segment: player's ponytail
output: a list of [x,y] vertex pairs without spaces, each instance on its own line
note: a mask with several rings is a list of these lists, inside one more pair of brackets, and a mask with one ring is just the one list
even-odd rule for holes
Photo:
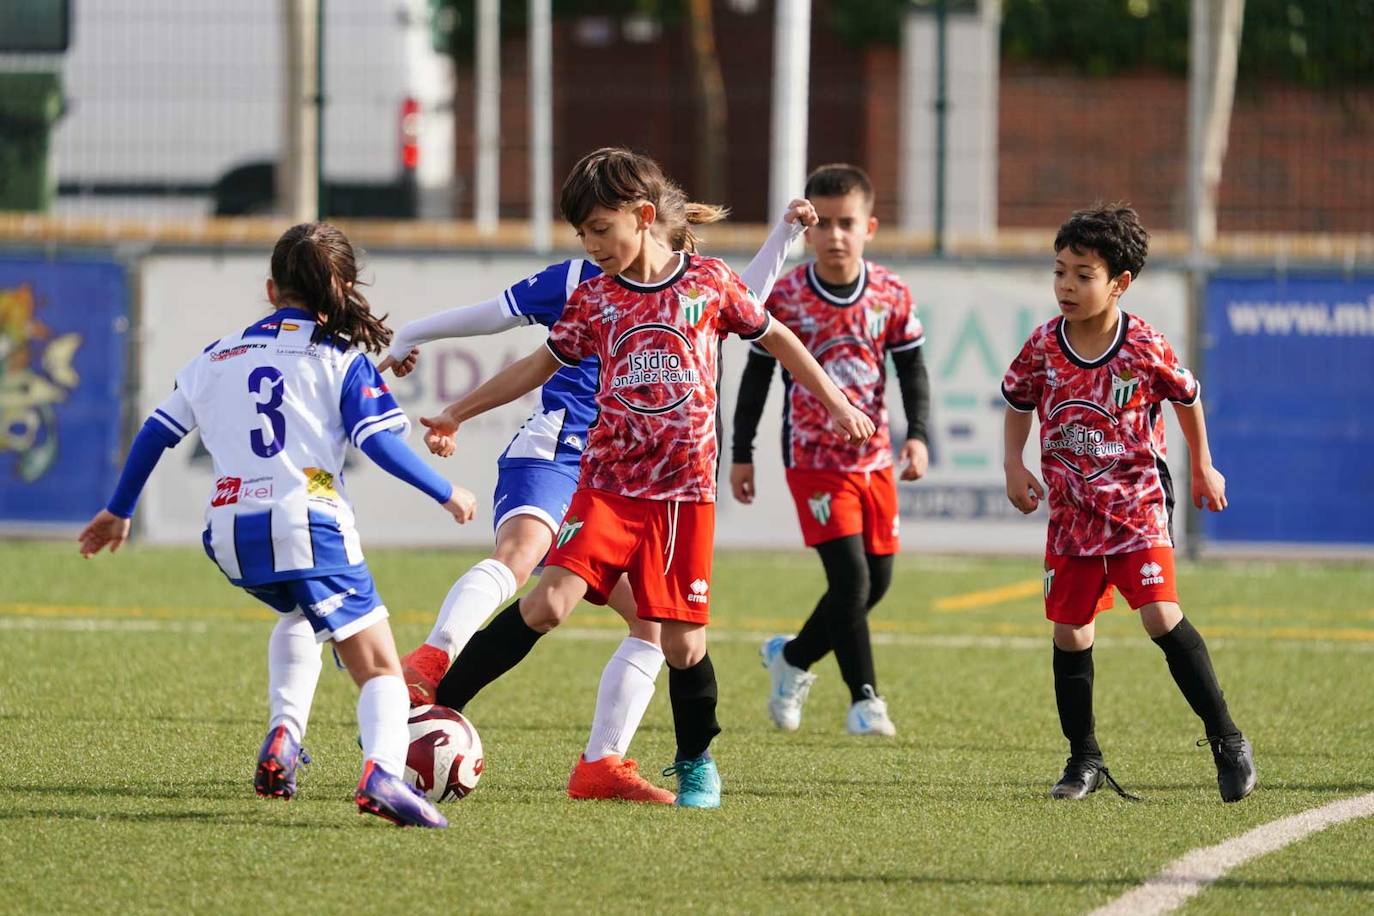
[[616,209],[644,202],[652,203],[656,210],[655,232],[675,250],[695,251],[699,241],[690,226],[712,223],[726,218],[729,210],[719,206],[688,201],[684,192],[664,174],[660,166],[651,158],[624,148],[606,147],[584,156],[569,173],[561,191],[560,208],[565,219],[576,228],[586,221],[595,205]]
[[280,302],[300,307],[318,318],[315,340],[330,339],[356,346],[366,352],[379,352],[391,342],[393,332],[384,324],[386,316],[378,318],[371,313],[369,303],[359,290],[357,263],[353,247],[341,230],[327,223],[302,223],[290,228],[276,243],[271,260],[271,272]]

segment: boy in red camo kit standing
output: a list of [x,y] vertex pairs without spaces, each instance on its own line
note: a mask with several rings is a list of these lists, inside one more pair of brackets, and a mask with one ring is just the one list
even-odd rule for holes
[[1114,204],[1075,212],[1055,238],[1054,289],[1061,314],[1034,331],[1012,364],[1001,386],[1005,401],[1005,469],[1008,499],[1023,513],[1034,512],[1047,492],[1022,461],[1034,414],[1041,424],[1041,465],[1050,499],[1044,590],[1046,615],[1054,624],[1054,682],[1061,727],[1070,744],[1070,757],[1051,797],[1080,800],[1107,782],[1121,792],[1107,771],[1093,730],[1094,616],[1113,605],[1112,588],[1119,589],[1165,657],[1179,689],[1205,726],[1223,801],[1238,801],[1254,790],[1256,775],[1251,747],[1232,720],[1201,635],[1183,615],[1178,604],[1171,533],[1173,496],[1165,455],[1162,401],[1172,401],[1190,451],[1192,503],[1216,512],[1226,508],[1225,479],[1212,465],[1197,381],[1180,363],[1165,337],[1138,317],[1119,310],[1118,301],[1141,271],[1148,251],[1148,236],[1133,209]]

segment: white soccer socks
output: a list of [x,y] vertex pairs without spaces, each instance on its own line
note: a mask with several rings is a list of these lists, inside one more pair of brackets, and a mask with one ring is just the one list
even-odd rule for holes
[[268,654],[268,674],[269,730],[284,724],[297,742],[303,740],[318,680],[322,669],[321,650],[309,621],[300,612],[279,619],[269,639]]
[[592,728],[584,757],[589,762],[611,755],[624,756],[642,720],[655,690],[655,682],[664,664],[664,655],[659,647],[632,636],[626,636],[603,670],[599,686]]
[[443,602],[435,624],[425,643],[446,651],[451,663],[492,613],[511,599],[517,589],[515,577],[511,570],[498,560],[487,558],[478,563],[455,582]]
[[375,761],[378,766],[389,774],[399,777],[404,775],[409,739],[408,719],[409,715],[408,691],[403,678],[392,675],[373,677],[362,685],[357,705],[357,714],[364,759]]

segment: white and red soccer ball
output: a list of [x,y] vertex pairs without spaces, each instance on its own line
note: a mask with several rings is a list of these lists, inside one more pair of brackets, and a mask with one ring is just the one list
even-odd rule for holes
[[409,722],[410,741],[404,777],[406,782],[422,791],[431,801],[438,802],[452,798],[461,799],[475,788],[483,769],[483,751],[480,737],[470,721],[456,711],[437,704],[412,708]]

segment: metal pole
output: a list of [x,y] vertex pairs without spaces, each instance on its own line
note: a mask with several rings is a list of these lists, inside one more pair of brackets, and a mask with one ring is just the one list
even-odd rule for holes
[[936,120],[936,149],[934,203],[934,253],[941,257],[945,251],[946,212],[948,89],[947,45],[948,33],[948,13],[947,0],[936,0],[936,96],[934,104]]
[[1211,51],[1209,44],[1212,0],[1192,0],[1190,8],[1188,91],[1187,164],[1187,225],[1190,243],[1190,261],[1199,264],[1203,254],[1203,137],[1208,115],[1208,104],[1210,97]]
[[776,11],[772,101],[771,162],[768,221],[776,220],[790,200],[802,193],[806,175],[807,153],[810,16],[810,0],[778,0]]
[[328,204],[325,185],[323,163],[324,159],[325,125],[324,111],[325,107],[325,8],[327,0],[315,0],[315,75],[314,98],[315,122],[315,146],[313,182],[315,189],[315,220],[323,220]]
[[283,144],[277,167],[278,209],[297,223],[319,218],[319,134],[320,122],[318,57],[320,49],[318,0],[285,0],[282,7],[285,23],[285,71],[283,117]]
[[476,38],[476,152],[475,175],[475,220],[479,231],[484,234],[494,234],[499,220],[499,109],[500,87],[499,54],[499,0],[478,0]]
[[[1203,352],[1201,341],[1203,328],[1201,318],[1205,293],[1205,252],[1203,224],[1203,196],[1202,139],[1207,118],[1211,73],[1209,39],[1212,0],[1193,0],[1190,4],[1187,147],[1187,227],[1189,236],[1187,325],[1189,329],[1189,364],[1198,372]],[[1186,499],[1182,504],[1186,554],[1195,561],[1200,553],[1200,517]],[[1191,469],[1182,480],[1184,492],[1189,492],[1191,485]]]
[[530,142],[530,213],[532,246],[536,251],[545,252],[552,248],[551,216],[553,203],[551,185],[553,165],[552,134],[552,49],[551,0],[529,0]]

